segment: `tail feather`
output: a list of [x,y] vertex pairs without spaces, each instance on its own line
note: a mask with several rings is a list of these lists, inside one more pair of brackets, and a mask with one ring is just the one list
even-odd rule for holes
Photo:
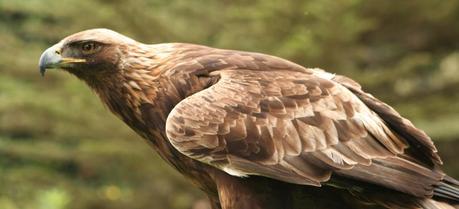
[[444,198],[451,200],[454,200],[459,202],[459,188],[454,187],[444,182],[441,182],[434,190],[434,196],[436,196]]
[[445,176],[443,180],[434,188],[434,197],[435,197],[439,198],[456,205],[459,205],[459,181],[456,180],[448,176]]
[[446,175],[443,180],[445,182],[449,184],[456,185],[454,186],[459,186],[459,181],[451,177]]

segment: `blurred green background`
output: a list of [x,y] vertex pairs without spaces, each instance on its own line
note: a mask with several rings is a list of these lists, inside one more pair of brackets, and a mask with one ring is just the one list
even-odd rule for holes
[[219,1],[199,0],[131,0],[73,0],[0,0],[0,209],[89,209],[206,208],[204,196],[159,158],[145,142],[104,108],[97,98],[84,84],[68,74],[50,71],[44,79],[38,75],[37,63],[41,52],[67,35],[86,29],[98,27],[110,28],[145,43],[188,42],[226,48],[262,52],[286,58],[308,67],[319,67],[335,73],[347,75],[359,81],[365,89],[391,105],[433,137],[445,162],[445,170],[454,177],[459,177],[459,139],[459,0],[432,1],[428,0],[409,1],[363,0],[250,0],[223,0]]

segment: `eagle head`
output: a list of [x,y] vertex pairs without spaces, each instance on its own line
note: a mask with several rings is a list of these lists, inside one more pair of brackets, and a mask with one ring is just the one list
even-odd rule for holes
[[120,65],[126,56],[127,48],[134,48],[140,44],[134,40],[108,29],[90,29],[68,36],[53,46],[45,50],[42,54],[39,61],[39,69],[43,77],[47,69],[57,68],[65,70],[86,81],[106,77],[107,75],[115,73],[121,69]]

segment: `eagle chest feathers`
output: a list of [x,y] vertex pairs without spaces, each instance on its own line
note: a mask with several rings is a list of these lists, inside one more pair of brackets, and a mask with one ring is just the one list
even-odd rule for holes
[[[218,76],[211,76],[206,73],[201,72],[205,67],[192,60],[192,57],[186,53],[187,49],[183,51],[179,50],[172,52],[169,45],[161,45],[159,49],[149,48],[135,52],[135,61],[126,61],[120,64],[123,71],[117,80],[120,81],[117,85],[107,88],[107,86],[97,86],[94,89],[110,110],[127,124],[137,133],[148,141],[161,157],[181,172],[191,178],[193,182],[205,190],[216,194],[216,188],[209,175],[209,166],[185,156],[172,147],[165,133],[165,128],[168,115],[173,108],[183,99],[210,86],[218,80]],[[189,56],[188,60],[182,57]],[[151,57],[148,53],[152,53]]]
[[315,208],[320,209],[361,208],[450,209],[459,201],[459,182],[445,175],[440,168],[442,163],[430,138],[389,106],[362,90],[356,82],[343,76],[331,74],[319,69],[308,69],[283,59],[263,54],[217,49],[191,44],[169,44],[145,45],[112,31],[104,29],[96,29],[81,32],[68,37],[44,52],[40,60],[40,70],[43,75],[47,68],[61,68],[84,80],[99,96],[109,109],[152,145],[162,158],[188,177],[207,193],[213,209],[292,209]]

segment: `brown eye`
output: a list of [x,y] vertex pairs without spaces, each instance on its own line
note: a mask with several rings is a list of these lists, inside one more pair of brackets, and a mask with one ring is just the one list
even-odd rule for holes
[[86,43],[82,44],[81,49],[84,54],[90,54],[95,52],[97,48],[96,44],[92,42],[88,42],[90,43]]

